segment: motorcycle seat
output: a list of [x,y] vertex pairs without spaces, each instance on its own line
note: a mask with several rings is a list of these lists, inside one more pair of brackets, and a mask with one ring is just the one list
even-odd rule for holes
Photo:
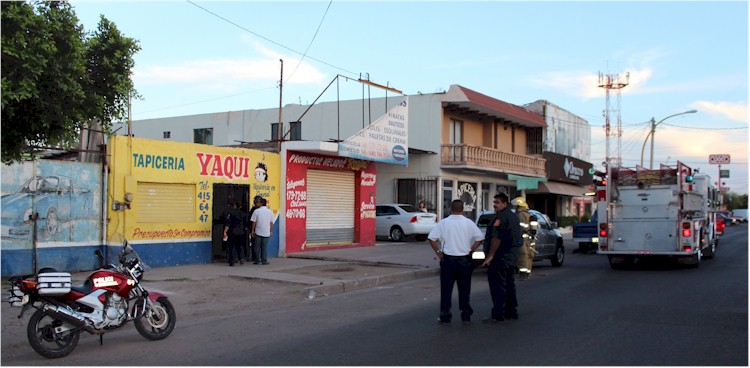
[[73,285],[71,286],[71,290],[79,292],[85,294],[89,294],[94,291],[93,290],[93,284],[91,280],[92,279],[87,279],[83,284],[77,285]]

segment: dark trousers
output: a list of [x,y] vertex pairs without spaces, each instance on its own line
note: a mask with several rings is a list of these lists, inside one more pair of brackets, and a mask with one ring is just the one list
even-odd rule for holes
[[[252,261],[257,262],[258,262],[258,257],[257,259],[255,248],[256,250],[255,242],[255,238],[251,237],[249,243],[249,249],[247,253],[246,252],[246,257],[252,257]],[[249,258],[248,261],[250,260]]]
[[454,284],[457,284],[458,292],[459,310],[461,310],[461,316],[462,320],[468,321],[473,313],[473,310],[470,305],[471,278],[473,270],[470,256],[454,256],[444,255],[440,264],[440,278],[441,290],[440,313],[440,320],[443,322],[450,322],[452,316],[451,311],[452,306],[451,302]]
[[254,247],[253,252],[254,258],[254,262],[258,262],[259,259],[263,264],[268,263],[267,258],[267,246],[269,237],[265,237],[257,235],[253,238],[254,240]]
[[227,256],[229,264],[232,265],[234,264],[233,253],[237,252],[236,253],[238,262],[243,259],[242,255],[246,234],[235,235],[230,233],[228,235],[227,250]]
[[516,310],[517,304],[516,289],[514,281],[514,267],[512,263],[502,259],[494,259],[489,266],[487,273],[489,286],[493,303],[491,317],[500,320],[504,319],[505,315],[511,313]]

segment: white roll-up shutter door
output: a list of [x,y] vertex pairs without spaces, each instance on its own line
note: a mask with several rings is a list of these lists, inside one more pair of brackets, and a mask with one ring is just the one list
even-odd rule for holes
[[307,170],[307,226],[306,233],[308,246],[313,245],[353,243],[354,238],[354,210],[355,204],[354,171]]

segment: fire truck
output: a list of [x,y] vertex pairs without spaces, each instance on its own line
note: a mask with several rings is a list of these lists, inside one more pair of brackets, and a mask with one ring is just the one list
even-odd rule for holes
[[678,161],[676,166],[661,165],[659,169],[634,168],[613,168],[605,185],[599,186],[597,192],[599,224],[599,240],[597,254],[607,255],[612,268],[617,269],[642,259],[659,257],[672,258],[696,268],[700,266],[701,260],[713,258],[718,242],[715,224],[719,201],[719,191],[711,184],[711,178]]

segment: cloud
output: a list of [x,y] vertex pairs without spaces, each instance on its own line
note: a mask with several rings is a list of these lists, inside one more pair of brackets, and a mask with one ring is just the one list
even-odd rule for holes
[[717,102],[705,101],[697,101],[689,106],[702,112],[706,112],[710,114],[723,116],[735,121],[744,123],[748,123],[748,107],[746,103],[738,102],[733,103],[721,101]]
[[570,72],[556,72],[548,73],[540,78],[533,78],[531,82],[540,86],[562,90],[584,99],[599,98],[605,96],[605,89],[598,86],[610,83],[614,85],[621,83],[627,83],[627,86],[622,89],[622,94],[636,94],[644,92],[647,82],[653,77],[653,72],[650,68],[634,69],[632,68],[622,73],[617,73],[617,79],[608,79],[608,76],[614,75],[603,73],[600,75],[587,72],[574,71]]
[[299,62],[300,58],[292,58],[263,47],[259,43],[254,43],[255,51],[261,55],[254,57],[228,58],[218,58],[182,61],[172,64],[151,65],[142,67],[136,67],[134,74],[135,85],[152,84],[189,84],[205,91],[217,91],[232,92],[247,89],[248,82],[259,82],[272,85],[278,82],[280,67],[279,59],[283,59],[285,63],[285,70],[289,73],[296,69],[292,78],[288,78],[291,74],[285,76],[285,83],[298,84],[319,84],[325,79],[325,74],[307,62]]

